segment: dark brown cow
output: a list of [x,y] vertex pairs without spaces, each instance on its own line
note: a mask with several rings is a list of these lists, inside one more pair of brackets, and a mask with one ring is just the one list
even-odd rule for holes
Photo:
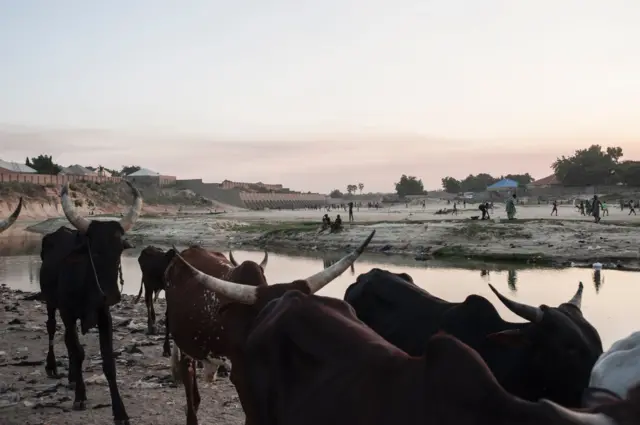
[[[160,292],[165,289],[164,274],[170,262],[173,258],[175,252],[172,248],[166,252],[161,249],[154,246],[148,246],[140,252],[138,260],[142,275],[140,289],[134,303],[138,303],[143,291],[145,292],[145,303],[147,310],[148,333],[152,335],[156,334],[156,317],[154,308],[154,304]],[[167,331],[163,350],[163,354],[168,357],[170,354],[170,349],[168,335]]]
[[236,387],[247,418],[246,424],[256,424],[247,397],[244,374],[243,346],[254,317],[269,301],[279,297],[289,290],[298,290],[312,295],[347,270],[362,253],[374,235],[375,230],[357,249],[330,267],[308,278],[285,284],[267,285],[262,266],[247,260],[235,268],[222,255],[217,256],[200,248],[191,248],[176,256],[166,272],[166,291],[170,329],[175,341],[174,354],[179,346],[182,353],[179,365],[175,354],[172,368],[178,368],[185,387],[187,399],[187,425],[197,425],[197,411],[200,401],[192,359],[205,360],[212,356],[226,356],[232,361],[232,368],[230,378]]
[[14,211],[10,216],[10,217],[5,220],[0,221],[0,233],[4,232],[6,230],[14,224],[18,217],[21,211],[23,204],[23,199],[24,198],[20,197],[18,205]]
[[480,356],[472,349],[449,335],[439,334],[429,339],[423,357],[412,357],[389,343],[358,319],[353,309],[343,300],[290,291],[266,306],[257,317],[245,343],[244,387],[257,423],[264,425],[390,425],[635,425],[640,424],[639,394],[633,395],[633,400],[622,401],[618,400],[587,413],[568,410],[549,401],[530,402],[517,398],[502,388]]

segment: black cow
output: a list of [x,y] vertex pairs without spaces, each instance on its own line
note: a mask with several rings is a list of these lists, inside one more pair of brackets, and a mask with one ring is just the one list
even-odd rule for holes
[[1,220],[0,223],[0,233],[1,233],[8,229],[10,226],[14,224],[18,217],[21,211],[23,204],[23,199],[24,198],[20,197],[18,205],[14,211],[10,216],[10,217],[5,220]]
[[129,419],[117,387],[115,362],[113,354],[112,329],[112,319],[109,308],[120,301],[121,295],[118,285],[118,276],[121,254],[124,249],[132,247],[124,238],[125,233],[133,227],[142,209],[142,199],[138,190],[127,182],[133,192],[134,200],[129,212],[119,221],[106,221],[88,220],[77,213],[69,196],[68,184],[61,190],[61,202],[66,218],[78,230],[73,230],[63,227],[44,237],[42,242],[40,280],[41,292],[47,305],[49,346],[46,364],[46,373],[52,377],[58,377],[53,342],[56,329],[55,313],[58,308],[65,328],[65,342],[69,357],[69,382],[75,389],[74,410],[84,410],[87,399],[86,389],[82,374],[82,365],[85,354],[78,337],[76,322],[80,319],[82,335],[87,333],[90,328],[98,326],[102,368],[109,385],[114,422],[118,425],[129,425]]
[[[147,246],[140,254],[138,260],[142,275],[140,289],[134,303],[138,303],[144,289],[145,296],[145,304],[147,309],[148,325],[148,333],[152,335],[156,333],[156,317],[154,308],[154,304],[160,292],[165,289],[165,271],[175,254],[174,250],[170,249],[166,252],[161,249],[154,246]],[[166,330],[165,335],[165,343],[163,349],[163,353],[166,357],[170,356],[169,328],[166,322],[168,318],[165,312],[165,326]]]
[[567,407],[580,407],[583,390],[588,386],[591,369],[603,350],[599,333],[583,316],[580,309],[583,286],[581,282],[577,292],[571,300],[556,307],[533,307],[507,299],[490,285],[491,289],[509,309],[530,323],[512,323],[504,321],[490,302],[482,296],[470,295],[463,303],[452,303],[438,298],[416,286],[407,274],[400,275],[379,269],[374,269],[358,276],[356,283],[347,288],[344,299],[353,306],[359,318],[390,342],[411,355],[421,355],[430,337],[440,330],[447,332],[478,351],[501,384],[511,393],[528,400],[547,398]]
[[259,424],[268,425],[523,425],[637,425],[640,421],[640,386],[625,400],[614,400],[603,406],[583,412],[571,411],[546,400],[534,403],[521,400],[503,389],[477,353],[450,335],[437,335],[429,339],[421,357],[411,357],[388,342],[359,320],[348,304],[341,300],[305,294],[291,289],[266,305],[256,317],[246,339],[244,361],[245,399]]

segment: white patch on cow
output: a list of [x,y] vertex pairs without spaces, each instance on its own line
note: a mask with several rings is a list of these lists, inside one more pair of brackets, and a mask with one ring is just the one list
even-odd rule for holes
[[606,389],[616,394],[622,398],[626,398],[628,391],[636,385],[640,384],[640,330],[625,338],[621,339],[614,343],[610,349],[601,355],[593,367],[590,378],[589,387]]
[[182,383],[182,378],[180,368],[180,350],[175,341],[172,348],[171,359],[171,373],[175,383],[177,384]]
[[203,360],[205,379],[208,382],[212,382],[215,380],[219,366],[223,365],[225,363],[221,359],[209,358]]

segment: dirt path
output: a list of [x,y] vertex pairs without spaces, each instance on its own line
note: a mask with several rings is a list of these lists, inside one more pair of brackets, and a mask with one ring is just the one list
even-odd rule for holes
[[[47,351],[46,310],[43,302],[22,300],[27,294],[0,287],[0,425],[105,425],[113,423],[108,389],[101,367],[97,332],[93,330],[80,338],[85,348],[84,377],[87,383],[88,409],[80,412],[71,410],[74,392],[66,387],[67,379],[52,379],[45,376],[44,365]],[[125,296],[122,303],[112,310],[115,330],[114,337],[119,388],[132,424],[139,425],[186,424],[184,390],[173,383],[167,358],[162,357],[162,336],[146,336],[146,316],[144,303],[132,304],[133,297]],[[239,425],[244,423],[244,415],[233,386],[226,377],[220,377],[213,383],[207,383],[201,378],[199,384],[202,401],[199,413],[200,423],[213,423],[221,425]],[[66,376],[68,372],[68,360],[63,338],[63,329],[58,318],[55,347],[60,373]],[[158,300],[156,311],[164,313],[164,300]]]

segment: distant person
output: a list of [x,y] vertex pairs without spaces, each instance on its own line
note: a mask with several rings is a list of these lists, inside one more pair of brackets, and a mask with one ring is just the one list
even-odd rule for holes
[[628,215],[631,215],[631,213],[634,213],[632,214],[637,215],[635,209],[635,205],[633,200],[630,200],[629,203],[629,208],[630,210]]
[[354,221],[353,210],[354,203],[351,200],[348,204],[349,220],[349,222],[353,222]]
[[605,202],[607,201],[601,201],[602,215],[603,216],[609,216],[609,212],[607,203]]
[[481,221],[482,220],[484,220],[489,219],[488,208],[488,203],[480,203],[479,208],[479,209],[482,213]]
[[555,215],[558,216],[558,213],[557,202],[555,199],[552,204],[553,207],[551,212],[551,216],[553,216],[555,211]]
[[458,203],[454,202],[453,205],[452,215],[458,215],[457,204]]
[[591,214],[594,218],[595,223],[599,223],[601,219],[600,215],[600,211],[601,203],[597,195],[594,195],[593,202],[592,200],[591,207]]
[[623,211],[624,209],[624,201],[622,198],[620,201],[620,210]]
[[517,199],[516,194],[513,194],[512,197],[508,198],[506,202],[506,210],[508,219],[510,220],[514,219],[517,211],[516,208]]
[[331,232],[336,232],[341,230],[342,228],[342,220],[339,214],[338,214],[331,227]]
[[466,208],[466,200],[467,199],[463,200],[463,208],[467,209]]
[[582,216],[586,215],[585,212],[585,205],[584,201],[581,200],[579,205],[579,209]]

